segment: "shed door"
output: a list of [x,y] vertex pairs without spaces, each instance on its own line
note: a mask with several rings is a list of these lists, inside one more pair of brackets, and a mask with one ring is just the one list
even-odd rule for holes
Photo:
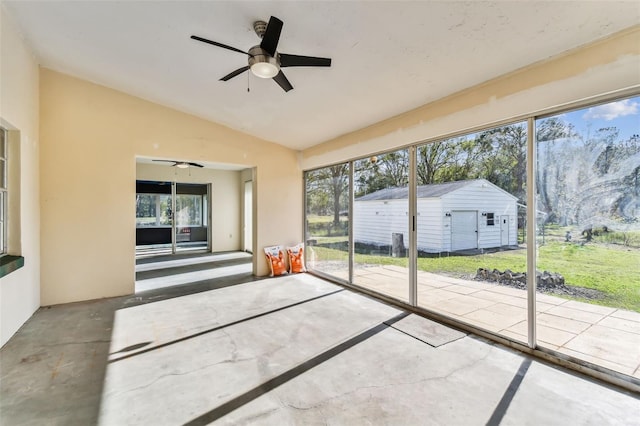
[[452,231],[452,251],[471,249],[477,248],[477,242],[478,238],[477,229],[477,211],[453,211],[451,225]]
[[509,216],[507,215],[503,215],[500,217],[501,241],[501,245],[504,246],[508,246],[509,244]]

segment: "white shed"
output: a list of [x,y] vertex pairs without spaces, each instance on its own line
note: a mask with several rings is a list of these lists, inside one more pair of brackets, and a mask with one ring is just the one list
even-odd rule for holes
[[[417,190],[417,245],[419,251],[432,253],[513,246],[517,245],[517,198],[484,179],[469,180],[419,186]],[[393,234],[402,234],[405,249],[409,241],[408,188],[389,188],[370,193],[355,199],[353,217],[353,232],[355,243],[380,247],[391,247]]]

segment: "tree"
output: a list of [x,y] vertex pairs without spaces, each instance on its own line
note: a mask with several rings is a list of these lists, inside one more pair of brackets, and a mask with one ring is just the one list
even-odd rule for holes
[[333,166],[329,168],[331,180],[330,179],[331,191],[333,194],[333,223],[336,228],[339,224],[341,200],[343,194],[348,193],[349,173],[349,163]]
[[427,144],[418,147],[417,152],[417,165],[416,163],[418,185],[422,185],[431,184],[436,182],[436,173],[444,167],[453,165],[452,152],[451,148],[452,144],[450,141],[439,141]]
[[546,221],[559,223],[566,227],[570,214],[566,201],[568,194],[566,172],[564,164],[572,154],[562,148],[562,143],[578,137],[572,124],[564,122],[557,117],[553,117],[537,121],[536,138],[538,149],[538,166],[536,176],[536,185],[538,193],[538,209],[544,212]]
[[306,178],[307,208],[309,213],[324,215],[330,212],[333,214],[333,225],[337,227],[339,224],[341,205],[347,204],[346,197],[348,193],[349,177],[349,162],[337,165],[328,167],[308,172]]
[[588,226],[621,224],[636,220],[640,208],[638,178],[640,171],[640,138],[635,135],[626,140],[619,140],[619,130],[615,127],[605,127],[592,132],[589,126],[583,134],[577,133],[572,125],[564,123],[556,117],[539,121],[537,137],[538,145],[538,163],[537,184],[539,200],[538,208],[546,212],[546,221],[566,225],[570,223]]
[[365,159],[354,162],[355,198],[383,189],[395,187],[406,187],[408,183],[409,158],[407,149],[389,153]]
[[523,201],[526,199],[526,164],[527,130],[525,124],[515,124],[500,127],[483,132],[476,137],[476,141],[481,151],[486,154],[483,159],[481,172],[479,177],[483,177]]

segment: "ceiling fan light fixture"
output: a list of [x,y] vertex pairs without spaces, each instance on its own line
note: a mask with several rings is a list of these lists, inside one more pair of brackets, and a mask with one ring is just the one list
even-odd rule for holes
[[274,78],[280,71],[279,61],[275,57],[271,56],[259,46],[255,46],[249,50],[249,65],[252,73],[259,78]]
[[276,65],[269,62],[258,62],[253,64],[250,68],[253,74],[258,77],[263,78],[271,78],[275,77],[278,73],[279,69]]
[[185,169],[190,167],[189,163],[185,162],[179,162],[174,165],[178,168]]

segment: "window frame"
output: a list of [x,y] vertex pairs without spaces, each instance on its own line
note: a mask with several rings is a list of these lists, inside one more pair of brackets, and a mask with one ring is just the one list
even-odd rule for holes
[[8,224],[8,201],[9,197],[8,182],[8,151],[9,135],[7,129],[3,127],[0,127],[0,209],[0,256],[4,256],[8,254],[8,240],[7,236]]
[[[308,237],[307,216],[307,179],[309,173],[339,164],[348,163],[352,169],[355,162],[367,158],[371,158],[404,149],[415,149],[419,146],[517,123],[525,123],[527,127],[527,168],[526,219],[526,235],[536,236],[536,158],[537,154],[535,121],[564,113],[590,108],[640,96],[640,88],[636,87],[615,91],[532,111],[501,120],[461,129],[447,134],[399,145],[392,148],[371,152],[366,155],[348,158],[336,163],[330,162],[325,165],[317,165],[303,169],[303,209],[302,213],[303,233],[305,241]],[[528,342],[524,344],[505,336],[473,325],[468,325],[413,304],[390,298],[379,292],[363,288],[353,283],[353,262],[351,260],[349,274],[350,278],[348,282],[322,271],[309,268],[310,273],[361,291],[382,300],[388,301],[413,311],[429,315],[444,322],[488,338],[567,366],[613,383],[626,386],[629,380],[627,375],[598,364],[592,364],[581,358],[570,358],[567,363],[566,357],[555,350],[539,346],[536,331],[537,326],[535,300],[535,280],[529,279],[526,289],[529,293],[527,311],[529,328],[527,332]],[[537,264],[535,243],[527,248],[527,267],[529,276],[534,278]],[[349,256],[353,257],[353,235],[350,234],[350,249]],[[493,213],[493,227],[500,219],[500,214]],[[349,191],[353,191],[354,184],[352,179]],[[416,244],[414,240],[411,245],[415,252]],[[353,197],[351,197],[349,209],[352,209]]]
[[169,223],[165,224],[161,223],[161,219],[162,213],[160,206],[162,202],[160,198],[163,195],[168,196],[171,200],[171,194],[151,193],[136,193],[136,196],[149,196],[154,197],[155,205],[155,216],[156,220],[154,224],[150,225],[139,224],[137,220],[138,218],[136,210],[136,228],[148,229],[151,228],[167,228],[173,226],[171,225],[172,215],[169,219]]
[[485,213],[486,219],[486,226],[495,226],[495,213],[493,212],[487,212]]

